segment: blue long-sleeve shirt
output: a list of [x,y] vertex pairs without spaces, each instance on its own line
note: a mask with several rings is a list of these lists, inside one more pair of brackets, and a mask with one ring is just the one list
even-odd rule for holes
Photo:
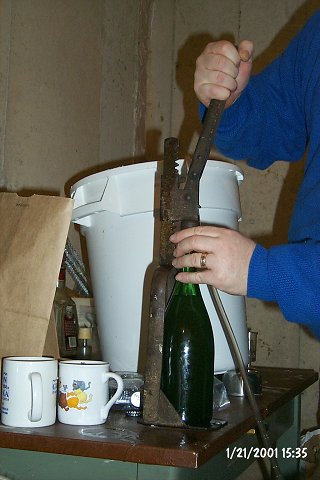
[[248,165],[263,170],[278,160],[291,161],[299,161],[307,149],[304,178],[297,196],[288,237],[288,244],[276,246],[266,249],[260,245],[256,246],[249,265],[248,286],[248,296],[267,301],[277,302],[287,320],[306,325],[320,339],[320,11],[313,16],[280,56],[261,73],[252,77],[246,89],[232,106],[224,112],[215,140],[217,148],[226,155],[237,160],[246,159]]

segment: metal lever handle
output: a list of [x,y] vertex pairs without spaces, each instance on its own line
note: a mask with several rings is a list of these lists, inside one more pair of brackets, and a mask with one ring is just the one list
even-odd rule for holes
[[189,169],[185,186],[185,189],[194,189],[194,182],[199,182],[212,147],[214,137],[218,127],[219,122],[225,106],[225,101],[212,99],[206,112],[202,130],[197,143],[193,156],[191,164]]

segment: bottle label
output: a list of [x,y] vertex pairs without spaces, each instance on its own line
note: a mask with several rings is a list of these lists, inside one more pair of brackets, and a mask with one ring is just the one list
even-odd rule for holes
[[133,406],[139,408],[140,406],[140,391],[136,391],[138,392],[134,392],[131,396],[131,402]]
[[77,347],[77,329],[76,320],[73,311],[73,307],[67,305],[66,307],[64,319],[64,325],[65,345],[66,351],[69,352],[75,351]]

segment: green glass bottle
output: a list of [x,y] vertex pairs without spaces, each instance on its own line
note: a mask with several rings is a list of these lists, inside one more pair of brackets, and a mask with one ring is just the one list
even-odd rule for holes
[[[214,341],[211,323],[198,284],[186,284],[176,281],[175,286],[166,310],[164,324],[163,357],[161,381],[161,389],[178,413],[182,421],[188,426],[205,428],[209,427],[212,418],[213,402],[214,356]],[[184,268],[183,271],[193,271],[196,269]]]

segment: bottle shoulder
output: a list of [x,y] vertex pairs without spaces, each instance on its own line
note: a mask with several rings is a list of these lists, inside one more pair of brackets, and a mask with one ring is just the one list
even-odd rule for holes
[[209,317],[204,301],[201,295],[172,295],[168,303],[166,311],[166,315],[170,313],[176,314],[180,313],[188,317],[201,316]]
[[[178,302],[177,305],[174,301],[168,308],[165,315],[164,324],[165,331],[181,337],[187,337],[194,335],[199,338],[206,338],[210,339],[213,335],[211,321],[206,309],[204,305],[197,303],[196,304],[187,302]],[[179,303],[183,303],[182,307]]]
[[176,281],[172,294],[174,296],[180,296],[178,295],[185,296],[197,296],[202,297],[199,285],[197,284],[188,283],[184,283],[177,281]]

